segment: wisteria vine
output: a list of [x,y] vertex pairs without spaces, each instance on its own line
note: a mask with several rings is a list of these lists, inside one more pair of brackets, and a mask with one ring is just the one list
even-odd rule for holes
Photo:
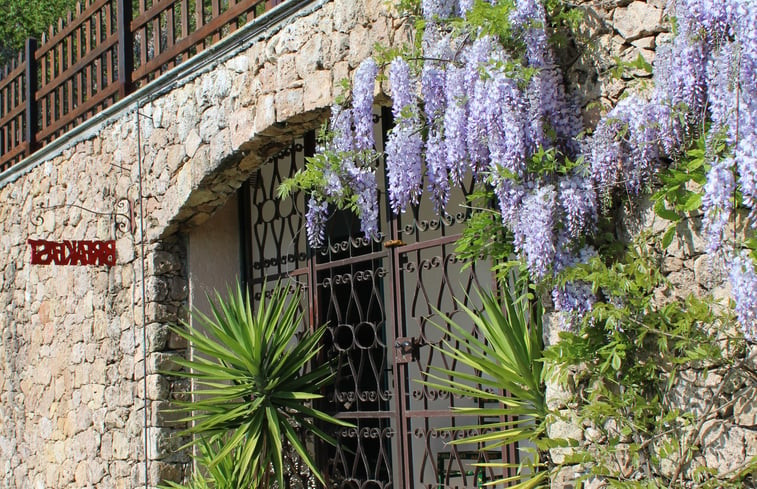
[[[757,277],[752,259],[725,232],[738,210],[733,195],[739,194],[738,207],[747,210],[752,229],[756,224],[757,184],[757,2],[741,0],[671,0],[668,8],[678,28],[672,43],[658,46],[652,93],[624,98],[601,119],[590,137],[579,140],[576,136],[583,130],[577,105],[568,95],[548,39],[546,11],[540,0],[478,1],[454,0],[421,0],[421,11],[425,21],[422,62],[397,57],[387,66],[395,123],[386,144],[387,192],[393,213],[403,212],[426,192],[443,214],[451,188],[470,174],[490,185],[497,198],[503,225],[512,232],[514,245],[534,278],[554,277],[566,268],[597,255],[585,238],[594,232],[602,202],[615,192],[640,197],[660,169],[679,159],[695,136],[708,126],[707,142],[725,139],[728,152],[707,151],[709,172],[702,203],[709,252],[726,256],[737,315],[748,340],[757,341]],[[334,106],[329,128],[332,136],[311,163],[318,177],[298,186],[311,194],[307,220],[307,237],[314,247],[323,244],[328,202],[350,205],[361,217],[363,233],[370,237],[377,232],[376,180],[371,107],[378,68],[370,58],[358,67],[353,82],[351,107]],[[451,30],[446,23],[452,16],[466,18],[473,9],[484,9],[508,5],[511,41],[524,48],[517,52],[504,46],[503,39],[475,30]],[[591,287],[585,283],[568,283],[553,290],[554,308],[565,313],[565,327],[593,306]],[[546,157],[562,163],[546,172],[542,164]]]

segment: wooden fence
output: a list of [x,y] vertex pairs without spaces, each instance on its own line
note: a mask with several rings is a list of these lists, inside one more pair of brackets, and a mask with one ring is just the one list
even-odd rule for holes
[[284,0],[84,0],[75,11],[48,29],[39,43],[34,39],[27,40],[24,50],[11,62],[0,69],[0,172],[6,170],[36,150],[168,70],[193,56]]

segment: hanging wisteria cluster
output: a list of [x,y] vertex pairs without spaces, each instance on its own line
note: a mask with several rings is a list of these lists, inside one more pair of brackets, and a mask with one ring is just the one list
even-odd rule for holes
[[[668,8],[677,15],[678,33],[671,44],[659,46],[654,76],[655,88],[647,97],[633,96],[620,101],[598,124],[592,136],[579,142],[576,137],[582,129],[578,108],[566,94],[561,73],[548,42],[545,9],[539,0],[516,0],[509,14],[512,35],[522,48],[517,55],[508,51],[496,37],[449,30],[444,21],[452,16],[466,17],[473,5],[471,0],[423,0],[420,7],[426,22],[422,44],[424,62],[395,58],[387,68],[395,122],[386,145],[387,192],[392,210],[399,214],[428,194],[441,214],[445,211],[450,189],[471,174],[491,185],[498,200],[503,223],[512,233],[515,247],[536,280],[553,276],[567,267],[586,261],[597,253],[583,242],[596,225],[601,200],[616,191],[640,196],[664,161],[675,160],[706,120],[711,122],[711,139],[724,132],[729,152],[721,158],[714,155],[703,201],[710,252],[722,252],[729,257],[736,310],[747,337],[756,340],[757,278],[752,261],[724,239],[726,226],[733,220],[735,188],[739,189],[754,224],[757,199],[757,2],[746,0],[675,0]],[[325,151],[339,155],[340,165],[326,169],[323,188],[313,192],[307,218],[308,237],[312,245],[321,245],[327,209],[324,203],[351,191],[367,237],[377,232],[377,212],[371,107],[378,66],[370,58],[357,69],[353,84],[351,108],[334,106],[330,128],[334,136]],[[574,318],[592,307],[593,297],[588,283],[569,283],[553,292],[555,308]],[[548,153],[566,161],[584,160],[586,165],[565,165],[561,171],[542,171],[537,160]]]

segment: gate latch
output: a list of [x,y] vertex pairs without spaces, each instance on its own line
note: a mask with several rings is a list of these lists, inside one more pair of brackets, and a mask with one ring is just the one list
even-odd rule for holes
[[395,362],[398,363],[409,363],[407,362],[418,360],[420,347],[425,346],[426,342],[421,339],[413,337],[397,337],[395,343]]

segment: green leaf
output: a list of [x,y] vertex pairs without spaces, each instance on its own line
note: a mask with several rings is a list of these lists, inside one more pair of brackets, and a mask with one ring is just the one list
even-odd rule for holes
[[667,220],[672,221],[678,221],[680,218],[679,214],[674,211],[670,210],[666,208],[664,200],[660,199],[655,202],[654,209],[655,213],[660,217]]
[[682,210],[686,212],[690,212],[697,209],[701,207],[702,201],[702,194],[697,193],[695,192],[691,192],[685,202],[684,202]]
[[677,226],[673,225],[668,228],[664,234],[661,242],[663,249],[667,249],[671,244],[676,233],[676,227]]

